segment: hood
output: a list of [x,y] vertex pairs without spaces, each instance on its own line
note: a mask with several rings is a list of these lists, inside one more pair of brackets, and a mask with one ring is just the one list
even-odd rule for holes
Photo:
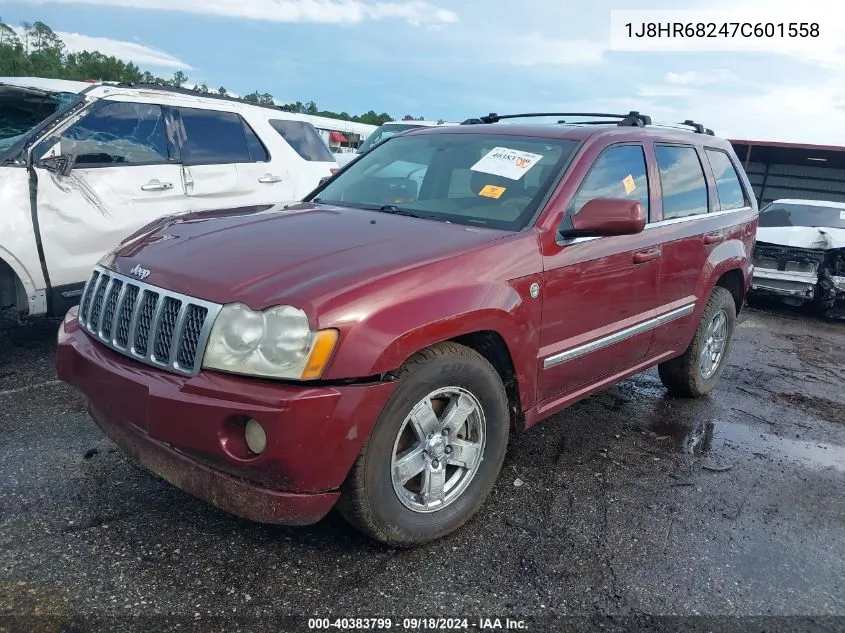
[[792,226],[794,227],[757,227],[757,241],[772,244],[805,249],[823,250],[845,248],[845,229],[817,227]]
[[338,292],[427,262],[452,256],[508,234],[500,231],[377,212],[302,203],[287,209],[280,207],[221,210],[164,218],[126,241],[101,262],[128,276],[136,264],[150,271],[144,282],[218,303],[240,301],[255,309],[262,309],[285,301],[303,307],[327,293]]

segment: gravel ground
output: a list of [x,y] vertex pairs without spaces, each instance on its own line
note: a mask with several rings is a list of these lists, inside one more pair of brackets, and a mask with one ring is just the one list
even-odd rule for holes
[[[512,440],[502,475],[481,513],[457,533],[431,546],[396,552],[367,541],[333,515],[316,526],[297,529],[250,524],[201,503],[128,462],[86,416],[82,397],[54,377],[55,321],[39,320],[20,327],[7,316],[0,324],[0,616],[0,631],[88,631],[84,616],[103,618],[103,631],[184,629],[242,631],[251,617],[276,622],[277,631],[308,630],[303,623],[285,625],[284,615],[357,616],[460,616],[522,619],[524,630],[573,630],[560,616],[619,617],[642,623],[650,616],[817,616],[814,631],[845,631],[845,325],[818,321],[801,314],[748,309],[742,316],[730,366],[712,396],[694,402],[667,398],[655,372],[644,373],[573,407]],[[806,631],[795,619],[761,620],[760,629],[773,630],[773,623]],[[725,630],[730,622],[746,628],[750,620],[733,618],[701,630]],[[622,620],[602,620],[606,630]],[[652,625],[672,628],[666,619]]]

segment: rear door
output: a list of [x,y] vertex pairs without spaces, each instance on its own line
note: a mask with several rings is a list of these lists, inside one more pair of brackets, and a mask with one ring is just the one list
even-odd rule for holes
[[696,315],[703,306],[697,296],[700,282],[705,276],[705,269],[710,253],[725,236],[718,229],[723,223],[723,218],[707,216],[715,201],[715,193],[710,186],[703,166],[707,164],[699,148],[693,145],[656,143],[653,148],[659,175],[660,202],[663,217],[655,224],[662,227],[664,236],[662,269],[660,287],[660,302],[662,311],[683,311],[683,316],[671,323],[663,326],[656,333],[653,349],[655,353],[686,347],[693,331]]
[[271,163],[271,155],[256,133],[238,113],[196,108],[179,107],[174,109],[180,130],[180,143],[184,186],[190,210],[199,210],[269,204],[293,199],[287,174],[280,171],[279,166]]
[[88,113],[64,130],[45,139],[32,150],[33,161],[50,156],[75,156],[74,166],[67,176],[36,166],[38,223],[51,286],[67,293],[73,293],[76,285],[80,288],[95,263],[121,240],[157,218],[186,210],[186,200],[174,147],[169,143],[163,109],[160,105],[109,101],[96,102]]
[[[540,360],[539,397],[543,400],[574,391],[605,376],[610,376],[635,366],[646,358],[652,340],[654,311],[657,304],[661,265],[660,230],[656,228],[636,235],[562,240],[560,251],[545,257]],[[608,147],[597,157],[567,209],[567,214],[576,213],[589,200],[602,197],[625,198],[639,201],[648,212],[650,207],[649,178],[644,148],[641,144],[622,144]]]

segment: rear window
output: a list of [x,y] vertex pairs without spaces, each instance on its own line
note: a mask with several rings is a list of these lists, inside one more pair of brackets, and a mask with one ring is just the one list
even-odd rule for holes
[[759,226],[764,227],[789,227],[794,226],[845,229],[845,206],[835,207],[830,206],[783,203],[773,202],[760,211]]
[[428,134],[412,136],[398,136],[364,154],[337,176],[318,193],[314,202],[393,213],[407,213],[430,219],[507,230],[521,230],[530,222],[559,173],[568,162],[578,145],[576,141],[492,134]]
[[284,120],[271,120],[270,124],[297,153],[303,160],[314,162],[333,162],[335,159],[313,126],[307,122]]

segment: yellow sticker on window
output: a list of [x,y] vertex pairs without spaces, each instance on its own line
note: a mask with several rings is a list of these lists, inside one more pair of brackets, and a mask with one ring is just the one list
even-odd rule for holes
[[629,175],[624,178],[622,182],[627,195],[629,195],[636,189],[636,185],[632,175]]
[[501,197],[506,190],[505,187],[490,185],[485,185],[478,194],[481,196],[497,199]]

